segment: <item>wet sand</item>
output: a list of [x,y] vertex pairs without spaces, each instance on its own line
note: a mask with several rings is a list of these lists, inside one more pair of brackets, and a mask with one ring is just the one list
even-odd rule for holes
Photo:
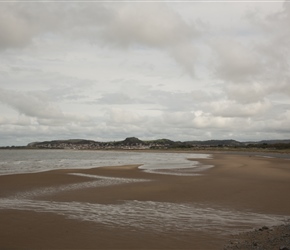
[[[213,208],[217,211],[237,211],[243,213],[271,214],[277,216],[290,217],[290,201],[288,197],[290,189],[290,161],[286,159],[272,158],[265,158],[260,156],[214,153],[212,159],[198,160],[203,164],[216,166],[203,172],[198,176],[179,176],[148,173],[140,170],[135,166],[106,167],[83,170],[58,170],[39,173],[0,176],[0,203],[8,200],[12,205],[0,209],[0,249],[14,248],[25,249],[223,249],[223,246],[235,231],[226,233],[215,230],[207,230],[203,228],[194,227],[194,220],[187,220],[188,212],[187,204],[197,204],[203,208]],[[39,206],[66,204],[70,206],[80,206],[84,204],[88,214],[94,210],[94,219],[81,220],[64,211],[56,213]],[[116,207],[122,209],[122,204],[132,204],[127,214],[119,211],[112,212]],[[156,215],[160,208],[167,210],[169,218],[164,217],[164,212],[158,217],[147,218],[151,213]],[[249,230],[254,224],[244,225],[237,223],[241,230]],[[117,223],[118,218],[124,216],[122,223]],[[130,220],[140,225],[130,226]],[[171,216],[176,225],[170,224]],[[169,212],[170,206],[177,211]],[[210,220],[205,214],[204,220]],[[134,214],[137,219],[131,218]],[[182,229],[183,224],[186,230]]]

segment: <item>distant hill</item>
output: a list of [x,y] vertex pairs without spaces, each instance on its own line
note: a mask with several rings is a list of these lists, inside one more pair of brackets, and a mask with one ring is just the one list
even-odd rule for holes
[[185,143],[190,145],[194,145],[211,146],[243,146],[244,144],[244,143],[234,140],[209,140],[205,141],[186,141]]
[[143,141],[138,138],[134,137],[127,137],[126,139],[121,141],[105,142],[100,142],[91,140],[79,139],[61,140],[57,140],[38,142],[33,142],[28,144],[27,148],[59,149],[152,149],[183,148],[210,148],[214,147],[243,148],[261,148],[282,149],[286,149],[290,148],[290,140],[264,140],[256,142],[240,142],[232,139],[226,140],[217,140],[195,141],[174,141],[167,139],[147,140]]
[[290,143],[290,140],[264,140],[260,141],[254,142],[249,142],[247,143],[258,144],[281,144],[281,143],[285,144]]
[[26,146],[32,147],[36,146],[49,144],[54,145],[58,145],[63,143],[70,144],[87,144],[96,142],[92,140],[75,139],[71,139],[67,140],[55,140],[51,141],[35,142],[30,143]]
[[256,148],[280,150],[289,150],[290,148],[290,140],[261,140],[263,141],[253,142],[248,142],[244,144],[249,148]]
[[144,142],[139,139],[135,137],[129,137],[125,139],[126,140],[116,142],[113,144],[118,145],[135,145],[144,144],[142,143]]

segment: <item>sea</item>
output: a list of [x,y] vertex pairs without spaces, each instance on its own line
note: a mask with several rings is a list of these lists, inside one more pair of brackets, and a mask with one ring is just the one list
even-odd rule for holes
[[[160,173],[174,174],[179,175],[193,175],[212,166],[207,166],[201,165],[198,161],[188,160],[191,159],[201,159],[210,158],[211,154],[181,153],[164,152],[124,151],[111,151],[67,150],[0,150],[0,175],[14,174],[19,173],[27,173],[40,172],[59,169],[84,169],[107,166],[140,165],[139,168],[147,172],[154,171]],[[183,169],[183,171],[178,170]]]
[[[0,197],[0,211],[8,209],[52,213],[63,216],[68,219],[93,222],[106,226],[104,227],[137,230],[142,233],[151,232],[162,235],[174,231],[182,234],[197,231],[210,232],[214,234],[227,235],[253,229],[262,225],[271,226],[280,224],[290,219],[288,216],[258,213],[251,211],[238,210],[227,207],[222,207],[215,204],[162,202],[147,200],[123,200],[113,204],[103,204],[73,201],[54,201],[41,198],[56,193],[92,187],[102,187],[110,185],[119,185],[132,182],[147,182],[151,180],[108,177],[92,175],[86,175],[88,182],[54,186],[19,192],[15,194]],[[209,154],[126,151],[85,151],[63,150],[0,150],[0,175],[10,175],[22,173],[32,173],[60,169],[86,169],[107,166],[138,165],[142,171],[174,175],[192,175],[196,178],[205,173],[204,170],[215,166],[202,165],[198,160],[213,157]]]

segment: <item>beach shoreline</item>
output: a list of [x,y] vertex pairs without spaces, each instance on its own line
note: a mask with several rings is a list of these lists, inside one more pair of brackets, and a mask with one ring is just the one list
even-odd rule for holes
[[[231,233],[227,234],[204,230],[198,230],[193,226],[186,226],[186,230],[182,229],[182,218],[185,226],[191,207],[197,211],[207,211],[211,215],[208,210],[231,214],[235,216],[239,213],[245,216],[256,214],[261,215],[273,215],[273,221],[269,222],[275,224],[275,218],[290,217],[290,202],[286,195],[290,189],[290,168],[288,159],[280,158],[266,158],[262,156],[211,152],[204,152],[212,155],[211,159],[191,159],[199,161],[203,165],[214,165],[206,171],[199,172],[200,176],[179,176],[154,173],[149,173],[138,168],[139,165],[131,165],[102,167],[87,169],[64,169],[35,173],[7,175],[0,176],[0,202],[9,201],[16,207],[2,206],[0,210],[0,220],[5,226],[0,228],[0,248],[57,249],[61,248],[80,249],[188,249],[222,249],[226,241],[230,239]],[[95,221],[75,219],[64,212],[53,212],[43,208],[38,204],[57,204],[68,204],[81,206],[86,203],[86,210],[92,206],[103,212],[102,217],[109,220],[106,216],[110,216],[116,221],[119,217],[110,212],[117,208],[123,219],[120,223],[109,221],[101,222],[99,213],[94,217]],[[172,223],[160,213],[160,223],[153,217],[152,223],[148,218],[154,210],[155,205],[155,211],[173,208],[178,210],[170,213],[172,221],[176,220],[176,224]],[[250,230],[252,226],[264,226],[258,224],[240,225],[240,230]],[[134,219],[136,226],[123,224]],[[179,209],[184,209],[184,215],[177,214]],[[154,226],[159,229],[155,233]],[[122,215],[122,209],[127,209]],[[193,225],[195,218],[191,217]],[[136,211],[139,205],[141,210]],[[132,218],[134,214],[138,219]],[[18,201],[24,202],[17,205]],[[166,227],[161,227],[164,222]],[[278,224],[282,222],[277,220]]]

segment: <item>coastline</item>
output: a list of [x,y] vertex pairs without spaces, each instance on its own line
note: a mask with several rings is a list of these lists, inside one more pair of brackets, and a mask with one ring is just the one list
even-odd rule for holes
[[[138,169],[138,165],[134,165],[103,167],[88,169],[77,169],[55,170],[37,173],[0,176],[0,199],[20,199],[54,203],[77,204],[93,204],[110,205],[110,210],[129,201],[136,205],[154,204],[156,210],[163,204],[176,205],[179,209],[188,204],[199,204],[203,210],[209,207],[221,211],[234,211],[243,212],[246,217],[248,212],[290,217],[290,202],[287,196],[290,189],[290,173],[289,160],[277,158],[266,158],[259,156],[204,152],[212,154],[212,159],[196,159],[202,164],[216,166],[203,172],[198,176],[177,176],[149,173]],[[148,223],[144,225],[144,230],[121,224],[115,223],[115,227],[108,227],[105,223],[73,219],[62,214],[45,211],[39,212],[32,209],[10,208],[0,209],[0,219],[6,226],[0,228],[0,248],[37,248],[48,249],[67,248],[82,249],[87,248],[104,249],[158,249],[162,248],[181,249],[195,248],[202,249],[222,249],[227,240],[231,238],[231,234],[221,234],[194,228],[184,231],[172,228],[163,228],[164,232],[145,230]],[[140,207],[140,217],[146,222],[146,208]],[[252,229],[251,225],[242,225],[245,231]],[[163,229],[161,225],[157,222],[156,227]],[[97,178],[95,182],[93,176]]]

